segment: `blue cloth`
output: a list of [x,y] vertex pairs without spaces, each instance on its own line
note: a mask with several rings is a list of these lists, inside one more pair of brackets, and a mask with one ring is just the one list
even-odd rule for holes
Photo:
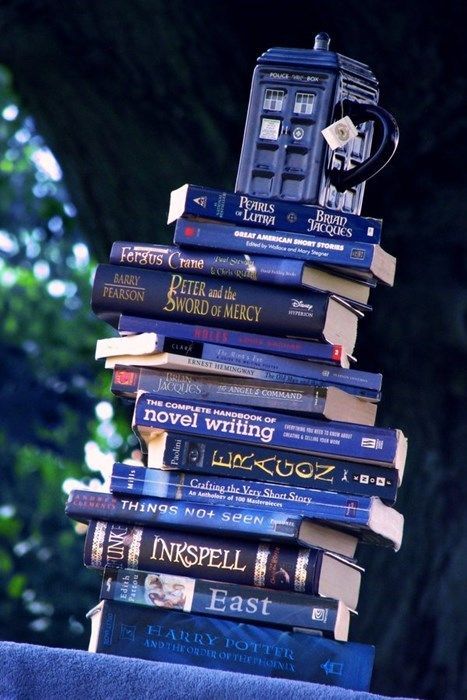
[[[0,647],[0,700],[155,700],[290,700],[381,700],[384,696],[346,690],[329,686],[227,672],[92,653],[9,642],[1,642]],[[393,700],[407,700],[402,697]]]

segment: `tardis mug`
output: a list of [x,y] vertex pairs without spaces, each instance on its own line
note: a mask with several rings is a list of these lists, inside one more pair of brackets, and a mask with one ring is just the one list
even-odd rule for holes
[[[394,117],[377,104],[379,95],[377,80],[367,65],[328,50],[330,39],[326,33],[316,35],[314,49],[271,48],[259,57],[253,76],[235,191],[254,196],[319,205],[350,213],[360,214],[366,181],[384,167],[396,150],[399,132]],[[331,150],[321,131],[344,117],[350,117],[356,129],[356,136]],[[371,154],[375,124],[378,143]]]

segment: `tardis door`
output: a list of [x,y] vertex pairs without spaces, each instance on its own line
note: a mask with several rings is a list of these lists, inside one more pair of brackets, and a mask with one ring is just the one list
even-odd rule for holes
[[325,169],[328,147],[320,131],[329,124],[333,109],[335,76],[325,74],[309,76],[302,74],[295,80],[270,80],[272,70],[268,69],[266,78],[254,79],[247,119],[235,191],[255,196],[310,203],[321,203],[322,177]]

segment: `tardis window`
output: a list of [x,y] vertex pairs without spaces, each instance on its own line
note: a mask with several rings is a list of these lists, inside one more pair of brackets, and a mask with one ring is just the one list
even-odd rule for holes
[[273,111],[280,111],[282,110],[285,94],[285,90],[271,89],[266,89],[264,99],[263,105],[263,109],[267,109]]
[[297,92],[295,97],[294,110],[293,108],[294,113],[299,114],[304,114],[308,115],[312,113],[315,95],[311,93]]

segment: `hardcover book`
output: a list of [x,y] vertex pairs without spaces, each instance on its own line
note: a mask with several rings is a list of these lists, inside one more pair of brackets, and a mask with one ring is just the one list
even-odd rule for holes
[[279,260],[285,257],[288,261],[297,260],[322,266],[330,271],[336,271],[352,279],[374,283],[380,282],[393,287],[396,270],[396,258],[385,251],[377,243],[357,241],[347,239],[327,240],[314,235],[299,234],[278,230],[267,232],[252,228],[239,228],[233,224],[179,219],[176,224],[173,241],[183,248],[200,248],[204,250],[228,251],[232,253],[258,256],[263,255]]
[[[126,336],[119,338],[97,340],[96,357],[106,357],[106,368],[112,368],[118,364],[151,367],[164,367],[168,369],[235,376],[246,376],[265,381],[308,385],[335,386],[353,394],[377,401],[381,396],[382,374],[344,368],[291,358],[285,358],[249,350],[245,350],[207,343],[200,344],[182,341],[164,342],[165,352],[137,352],[138,336]],[[160,344],[155,334],[141,336],[141,345],[144,351],[149,350],[152,341],[156,347]]]
[[138,391],[157,393],[160,397],[173,398],[186,396],[190,398],[194,396],[204,401],[227,403],[236,405],[261,407],[284,412],[297,413],[325,419],[370,425],[374,425],[377,406],[373,403],[350,394],[336,387],[308,386],[269,383],[260,380],[176,371],[168,371],[155,367],[140,367],[114,364],[111,389],[114,394],[134,399]]
[[299,338],[283,338],[276,336],[269,336],[256,333],[239,332],[234,330],[187,323],[175,323],[168,321],[130,316],[121,314],[118,323],[118,330],[121,335],[136,333],[153,332],[161,336],[176,340],[192,341],[196,343],[210,343],[235,347],[295,358],[335,364],[344,367],[349,367],[349,360],[341,345],[322,342],[307,341]]
[[254,445],[263,445],[295,451],[348,459],[352,461],[391,466],[401,471],[405,463],[407,447],[407,441],[401,430],[396,429],[318,421],[302,417],[218,404],[188,400],[181,401],[160,399],[156,394],[141,392],[137,396],[133,418],[133,429],[140,439],[144,451],[149,442],[159,433],[173,430],[189,435],[228,440]]
[[145,244],[134,242],[118,241],[113,243],[109,260],[111,264],[156,270],[160,269],[169,271],[194,273],[204,276],[263,284],[298,287],[308,287],[342,296],[348,300],[366,305],[369,299],[370,289],[369,285],[306,263],[296,259],[285,259],[260,255],[250,255],[204,250],[200,252],[180,248],[174,245],[165,246],[154,244]]
[[214,617],[158,608],[130,605],[104,599],[88,613],[92,627],[89,651],[187,665],[272,677],[279,677],[337,686],[362,691],[369,690],[374,659],[374,647],[364,644],[337,641],[306,632],[285,630],[264,625],[255,625]]
[[190,575],[196,578],[201,578],[311,594],[342,600],[350,609],[355,610],[357,606],[361,579],[361,569],[350,561],[320,549],[299,547],[273,542],[257,542],[252,540],[159,529],[152,527],[140,527],[118,522],[93,520],[89,522],[84,549],[84,565],[93,568],[130,568],[160,573]]
[[114,463],[112,471],[110,489],[111,493],[139,496],[145,496],[206,505],[235,506],[248,509],[254,514],[257,509],[277,511],[317,520],[328,525],[349,528],[351,533],[364,534],[367,541],[393,547],[397,552],[401,546],[404,520],[402,515],[393,508],[384,504],[376,497],[357,496],[307,488],[293,487],[282,484],[224,477],[211,477],[200,474],[154,469],[120,463]]
[[344,214],[318,206],[300,204],[292,202],[264,199],[240,194],[221,191],[189,184],[185,184],[171,193],[168,220],[168,224],[182,217],[189,217],[229,222],[239,225],[248,225],[262,229],[270,229],[301,233],[310,233],[320,237],[341,240],[364,241],[375,243],[380,243],[382,224],[381,220],[368,218],[352,214]]
[[105,264],[99,264],[96,270],[92,291],[91,302],[92,309],[96,315],[111,324],[117,324],[120,313],[158,318],[179,322],[214,323],[236,330],[250,331],[274,335],[295,336],[343,345],[350,356],[355,345],[359,313],[339,299],[323,292],[273,287],[263,287],[245,282],[233,282],[198,276]]
[[348,558],[354,557],[358,541],[358,533],[352,535],[301,517],[295,513],[282,511],[278,513],[260,509],[242,508],[217,504],[208,507],[204,504],[186,503],[171,500],[137,496],[129,491],[127,496],[74,488],[69,495],[65,508],[67,516],[77,521],[85,523],[91,520],[108,520],[137,525],[147,525],[176,530],[187,530],[207,534],[261,539],[324,549]]
[[350,621],[350,611],[342,602],[332,599],[269,589],[264,589],[229,583],[217,583],[209,580],[126,569],[104,569],[100,598],[136,605],[180,610],[197,614],[231,618],[253,623],[260,623],[282,627],[310,629],[340,641],[347,641]]
[[325,459],[310,454],[290,451],[259,445],[251,445],[222,440],[189,436],[174,432],[162,432],[148,443],[147,466],[161,469],[173,469],[201,473],[212,476],[228,476],[239,479],[249,479],[344,493],[367,496],[377,496],[384,502],[390,504],[395,502],[400,478],[397,469],[326,457]]

